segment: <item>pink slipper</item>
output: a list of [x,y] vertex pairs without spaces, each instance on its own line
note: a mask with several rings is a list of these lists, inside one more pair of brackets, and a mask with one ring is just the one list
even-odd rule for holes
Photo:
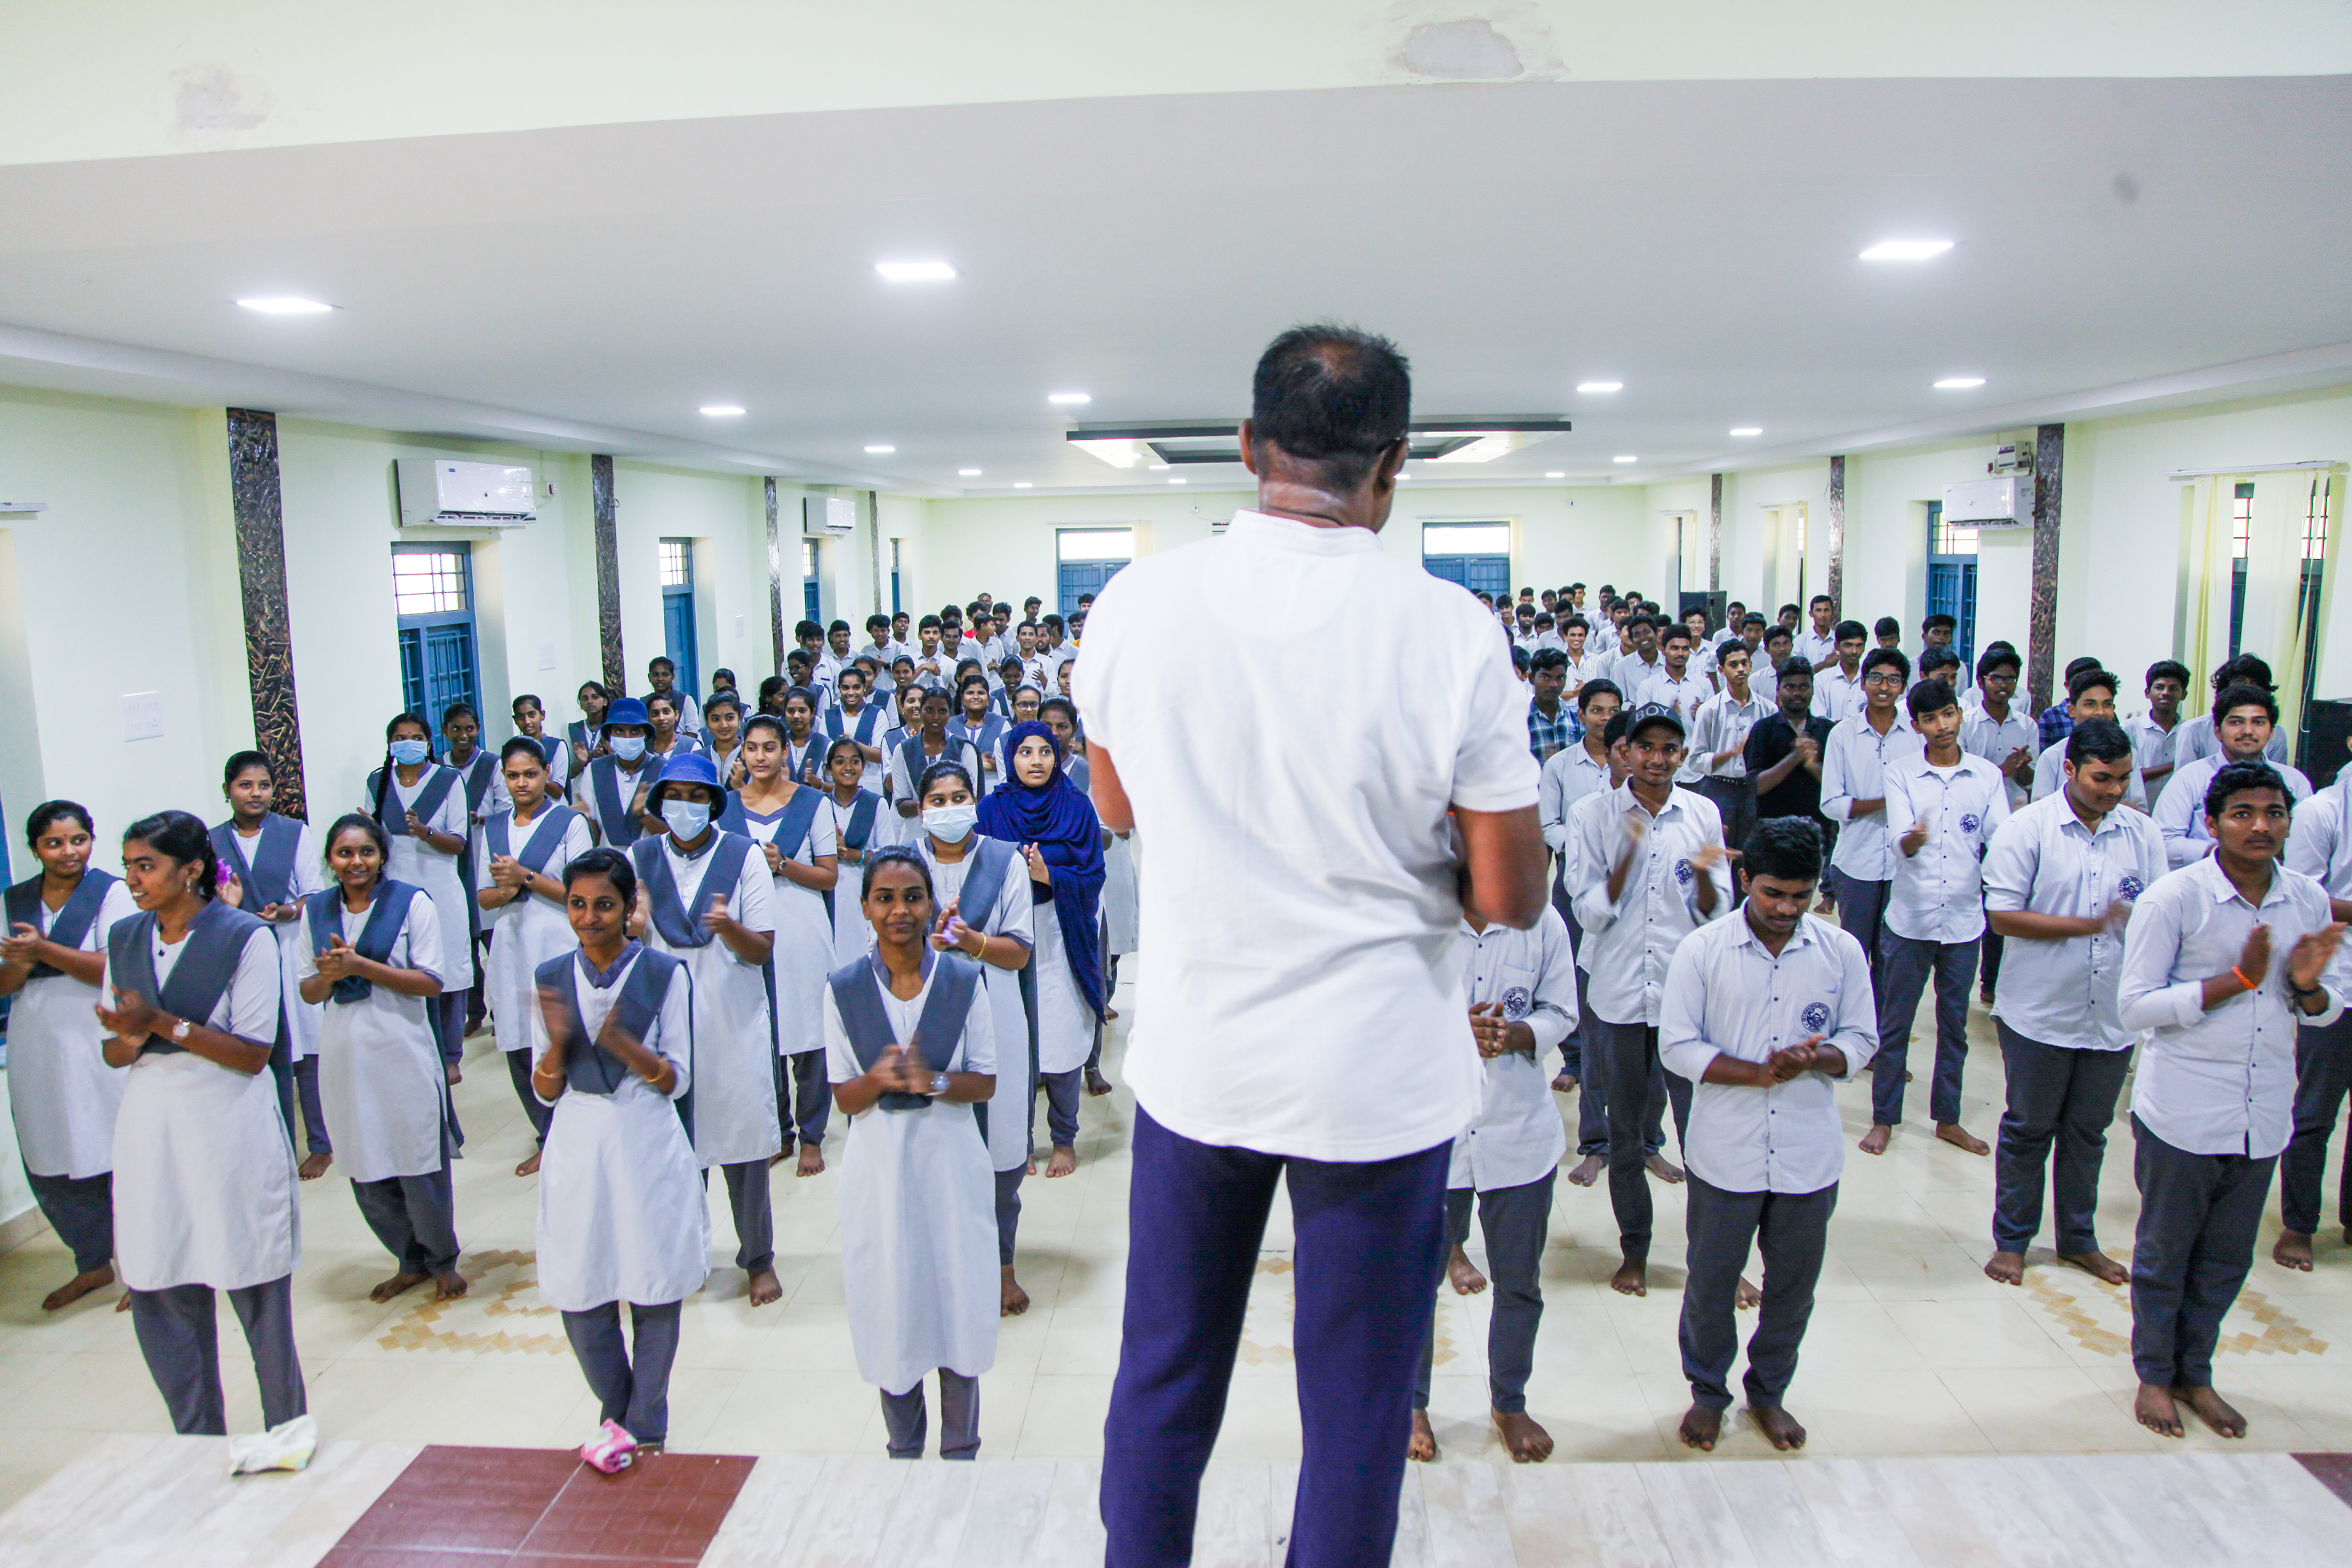
[[595,1436],[581,1447],[580,1456],[584,1462],[604,1474],[617,1474],[633,1465],[637,1441],[617,1423],[608,1420],[604,1423]]

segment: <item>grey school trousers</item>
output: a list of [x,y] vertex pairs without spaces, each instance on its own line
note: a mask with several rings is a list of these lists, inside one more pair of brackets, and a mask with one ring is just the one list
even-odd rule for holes
[[[1490,1408],[1504,1414],[1524,1413],[1533,1350],[1543,1310],[1538,1268],[1546,1242],[1557,1172],[1547,1172],[1538,1181],[1514,1187],[1484,1191],[1465,1188],[1450,1189],[1446,1195],[1447,1245],[1439,1268],[1439,1289],[1444,1285],[1444,1258],[1468,1237],[1474,1197],[1487,1256],[1487,1270],[1495,1292],[1487,1344]],[[1433,1361],[1434,1320],[1425,1341],[1413,1408],[1427,1409]]]
[[2131,1262],[2132,1352],[2136,1373],[2142,1384],[2185,1388],[2209,1387],[2221,1324],[2248,1275],[2277,1156],[2195,1154],[2166,1143],[2134,1115],[2135,1174],[2142,1203]]
[[679,1342],[681,1301],[651,1306],[630,1303],[634,1342],[625,1343],[620,1328],[618,1301],[561,1314],[566,1334],[593,1394],[601,1401],[601,1420],[614,1421],[641,1444],[667,1440],[668,1381]]
[[110,1171],[84,1178],[40,1175],[26,1168],[26,1174],[41,1214],[72,1254],[77,1274],[89,1273],[109,1266],[113,1255]]
[[[940,1456],[943,1460],[974,1460],[979,1449],[979,1379],[941,1368],[937,1373],[940,1386],[941,1425]],[[919,1379],[908,1391],[895,1394],[884,1389],[879,1395],[886,1424],[888,1457],[895,1459],[919,1459],[924,1452],[928,1421],[923,1381]]]
[[460,1249],[454,1229],[454,1194],[448,1162],[445,1157],[439,1171],[421,1175],[392,1177],[372,1182],[351,1181],[361,1213],[376,1238],[394,1255],[402,1273],[433,1276],[455,1271]]
[[2046,1172],[2055,1210],[2053,1234],[2059,1254],[2076,1257],[2097,1249],[2095,1210],[2106,1135],[2132,1058],[2132,1050],[2084,1049],[2047,1045],[2023,1037],[1996,1018],[2005,1070],[2007,1104],[1997,1132],[1993,1238],[1997,1250],[2023,1255],[2041,1228]]
[[1688,1176],[1686,1278],[1679,1333],[1684,1371],[1696,1404],[1717,1411],[1730,1405],[1728,1378],[1737,1346],[1736,1291],[1752,1244],[1760,1251],[1763,1265],[1762,1300],[1755,1331],[1748,1342],[1744,1390],[1751,1406],[1779,1405],[1794,1373],[1825,1251],[1826,1229],[1836,1202],[1836,1184],[1812,1193],[1732,1192],[1714,1187],[1693,1172]]
[[[1652,1237],[1654,1210],[1647,1171],[1644,1124],[1648,1120],[1651,1081],[1659,1066],[1656,1027],[1640,1023],[1620,1024],[1587,1013],[1584,1025],[1583,1060],[1588,1081],[1600,1084],[1608,1121],[1609,1186],[1625,1258],[1646,1259]],[[1675,1117],[1678,1139],[1685,1135],[1692,1094],[1691,1081],[1675,1073],[1665,1075],[1667,1098]]]
[[739,1242],[736,1265],[749,1274],[772,1268],[774,1258],[770,1163],[766,1158],[721,1166]]
[[[225,1400],[219,1368],[215,1290],[209,1286],[192,1284],[130,1293],[136,1339],[178,1435],[226,1436]],[[265,1426],[273,1427],[307,1412],[307,1398],[293,1335],[289,1275],[261,1284],[226,1291],[247,1338],[259,1389]]]

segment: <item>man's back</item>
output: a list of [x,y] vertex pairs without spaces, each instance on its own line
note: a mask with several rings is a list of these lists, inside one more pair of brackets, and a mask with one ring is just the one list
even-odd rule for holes
[[1386,554],[1371,533],[1244,511],[1223,537],[1139,562],[1116,576],[1097,601],[1076,683],[1088,734],[1110,753],[1152,853],[1141,890],[1143,970],[1127,1072],[1147,1110],[1172,1131],[1196,1141],[1327,1160],[1380,1160],[1444,1142],[1475,1113],[1481,1079],[1458,993],[1456,863],[1446,835],[1448,804],[1487,813],[1532,806],[1538,781],[1505,634],[1471,595]]

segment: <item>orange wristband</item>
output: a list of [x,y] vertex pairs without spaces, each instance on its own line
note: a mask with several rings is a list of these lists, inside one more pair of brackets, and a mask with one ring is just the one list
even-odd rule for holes
[[2250,992],[2259,990],[2259,984],[2245,975],[2241,968],[2233,965],[2231,973]]

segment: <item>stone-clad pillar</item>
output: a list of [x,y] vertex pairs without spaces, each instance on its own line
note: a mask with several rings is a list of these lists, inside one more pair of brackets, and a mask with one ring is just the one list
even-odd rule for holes
[[590,458],[593,514],[600,643],[604,684],[613,698],[625,693],[626,669],[622,634],[614,459],[610,455],[595,454]]
[[233,513],[256,747],[269,762],[277,781],[274,809],[298,820],[307,819],[301,742],[291,648],[276,418],[273,412],[231,408],[226,413]]

